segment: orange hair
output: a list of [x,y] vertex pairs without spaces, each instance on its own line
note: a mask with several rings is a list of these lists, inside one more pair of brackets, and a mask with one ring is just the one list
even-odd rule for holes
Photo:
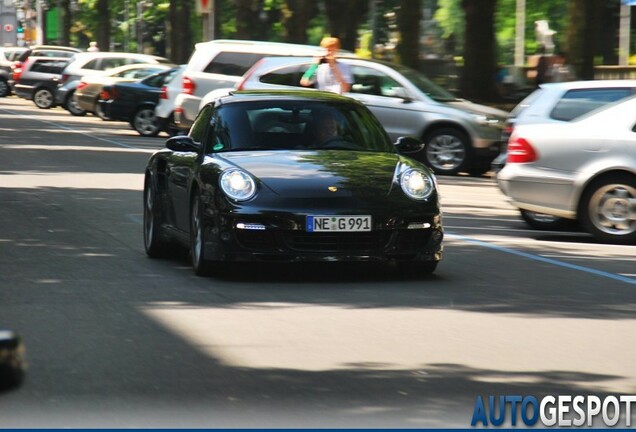
[[320,46],[326,49],[332,49],[339,50],[341,46],[341,44],[339,39],[335,37],[325,37],[320,41]]

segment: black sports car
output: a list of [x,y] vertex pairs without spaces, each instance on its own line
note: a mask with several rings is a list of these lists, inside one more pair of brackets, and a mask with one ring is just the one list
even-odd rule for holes
[[151,257],[162,257],[171,241],[175,240],[189,247],[195,272],[199,275],[207,274],[223,261],[380,261],[395,260],[408,271],[426,274],[433,272],[442,256],[443,227],[436,179],[426,166],[402,154],[420,151],[423,144],[412,138],[401,138],[393,145],[379,122],[364,105],[349,98],[330,93],[307,91],[235,91],[205,106],[200,112],[187,136],[176,136],[167,140],[166,147],[150,157],[145,174],[144,197],[144,236],[146,253]]

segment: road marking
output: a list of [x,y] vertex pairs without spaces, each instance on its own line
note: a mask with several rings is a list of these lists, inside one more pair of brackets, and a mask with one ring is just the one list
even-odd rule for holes
[[111,144],[122,147],[132,149],[138,150],[142,150],[141,148],[133,146],[120,142],[100,137],[68,127],[64,125],[55,122],[37,119],[32,116],[21,114],[7,110],[1,110],[7,112],[17,117],[28,120],[33,120],[50,125],[54,127],[85,136]]
[[560,261],[553,259],[501,246],[460,235],[449,233],[445,233],[445,236],[451,238],[502,252],[518,256],[532,260],[549,264],[574,270],[584,272],[634,285],[636,285],[636,279],[631,278],[591,268]]

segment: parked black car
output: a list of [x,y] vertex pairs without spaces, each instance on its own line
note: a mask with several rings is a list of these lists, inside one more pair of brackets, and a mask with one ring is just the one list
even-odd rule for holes
[[144,235],[146,252],[151,257],[162,257],[172,239],[190,247],[193,267],[197,275],[204,275],[230,261],[268,261],[289,262],[312,261],[396,261],[403,270],[423,275],[433,273],[441,259],[443,231],[437,183],[430,169],[407,155],[420,151],[424,145],[415,138],[401,138],[394,144],[373,114],[360,102],[333,93],[305,90],[238,91],[222,97],[202,108],[187,136],[176,136],[167,140],[165,149],[154,154],[146,165],[144,193]]
[[30,56],[23,65],[19,72],[14,72],[12,85],[16,95],[23,98],[33,100],[36,106],[43,109],[47,109],[55,106],[55,93],[59,84],[62,72],[68,63],[68,58],[42,57],[38,57]]
[[162,131],[155,115],[155,108],[159,101],[163,85],[171,79],[179,69],[176,67],[150,76],[140,81],[116,83],[103,87],[98,104],[105,119],[129,122],[134,129],[142,136],[156,136]]

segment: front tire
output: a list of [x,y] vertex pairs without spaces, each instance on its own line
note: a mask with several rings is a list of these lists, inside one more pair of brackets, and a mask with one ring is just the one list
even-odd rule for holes
[[636,177],[629,174],[612,174],[594,181],[586,190],[582,197],[579,211],[580,219],[587,230],[599,240],[606,243],[627,244],[636,244]]
[[11,89],[6,80],[2,79],[0,79],[0,97],[5,97],[10,95],[11,93]]
[[436,174],[447,175],[454,175],[460,172],[467,170],[469,166],[471,149],[468,136],[462,131],[452,128],[442,128],[433,131],[426,135],[424,140],[425,144],[423,152],[422,161],[434,170]]
[[162,258],[166,256],[167,250],[167,243],[162,233],[161,224],[162,220],[161,213],[161,207],[158,200],[158,193],[151,177],[149,176],[145,180],[144,195],[144,218],[143,222],[144,230],[144,240],[145,250],[148,256],[152,258]]
[[101,104],[100,105],[99,100],[96,100],[95,103],[95,115],[99,117],[101,119],[105,121],[108,121],[109,119],[105,112],[104,111]]
[[160,130],[155,114],[154,107],[142,107],[135,113],[131,122],[132,127],[142,136],[147,137],[153,137],[159,134]]
[[65,108],[74,116],[85,116],[87,113],[87,111],[81,108],[73,96],[75,92],[73,92],[68,95],[66,99]]
[[50,89],[44,88],[39,88],[34,92],[33,97],[33,101],[38,108],[43,109],[50,109],[54,104],[54,95]]
[[201,199],[198,195],[194,195],[191,206],[190,241],[190,253],[192,264],[194,271],[197,276],[207,276],[211,274],[213,270],[213,263],[207,259],[205,252],[205,244],[207,240],[207,227],[205,221]]

